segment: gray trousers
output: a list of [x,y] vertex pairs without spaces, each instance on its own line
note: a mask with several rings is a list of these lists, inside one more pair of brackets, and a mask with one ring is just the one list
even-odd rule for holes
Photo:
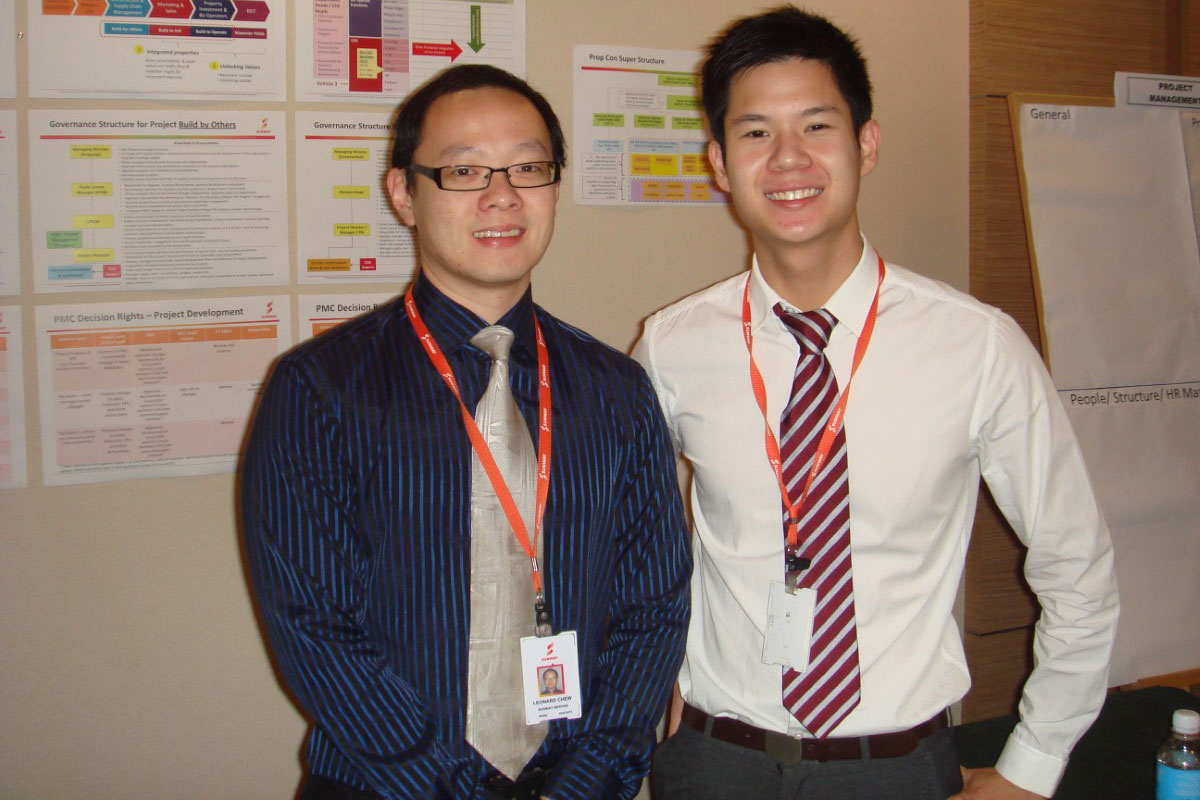
[[893,758],[784,763],[758,751],[712,738],[682,724],[676,733],[659,746],[654,757],[652,777],[655,800],[865,800],[942,800],[961,790],[962,784],[957,755],[949,729],[924,739],[912,753]]

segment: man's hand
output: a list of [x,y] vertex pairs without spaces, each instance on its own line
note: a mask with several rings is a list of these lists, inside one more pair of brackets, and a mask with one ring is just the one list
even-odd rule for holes
[[964,787],[962,792],[953,796],[948,800],[1045,800],[1044,796],[1038,795],[1018,787],[1003,777],[993,768],[968,769],[961,767]]

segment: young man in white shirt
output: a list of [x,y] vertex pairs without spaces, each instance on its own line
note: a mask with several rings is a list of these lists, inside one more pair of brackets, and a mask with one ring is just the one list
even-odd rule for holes
[[[883,261],[860,232],[856,208],[860,181],[878,162],[882,129],[871,117],[871,88],[856,42],[823,18],[786,6],[735,22],[712,43],[702,74],[703,97],[712,135],[709,152],[718,185],[730,194],[755,250],[751,269],[654,314],[634,352],[654,382],[677,448],[693,469],[694,549],[693,614],[680,682],[683,722],[655,756],[655,784],[660,798],[1031,798],[1052,796],[1071,749],[1102,705],[1118,605],[1109,534],[1096,503],[1075,438],[1039,355],[1009,316],[943,284]],[[1021,718],[994,769],[960,771],[944,718],[971,684],[952,608],[964,565],[981,475],[1028,550],[1024,573],[1043,605],[1034,647],[1036,665],[1021,697]],[[787,445],[802,409],[799,374],[819,367],[829,375],[828,402],[801,459]],[[820,315],[833,326],[823,353],[805,355],[793,329]],[[837,579],[811,578],[824,558],[841,564]],[[837,649],[825,650],[821,637],[837,638]],[[824,717],[808,716],[804,703],[816,705]],[[812,517],[828,513],[842,529]],[[808,482],[817,501],[803,506]],[[827,460],[814,472],[814,450]],[[841,535],[846,555],[830,544]],[[757,398],[751,369],[761,376]]]

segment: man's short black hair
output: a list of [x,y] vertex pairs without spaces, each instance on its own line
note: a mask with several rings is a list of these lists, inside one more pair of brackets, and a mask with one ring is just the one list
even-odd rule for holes
[[701,82],[702,99],[712,136],[724,153],[725,145],[724,121],[729,105],[730,86],[735,77],[747,69],[767,63],[775,63],[794,58],[818,61],[828,66],[841,93],[849,106],[855,133],[872,117],[871,86],[865,61],[855,40],[824,17],[788,4],[759,14],[736,20],[710,43],[707,58],[703,64]]
[[464,64],[443,70],[410,95],[400,107],[395,123],[396,131],[392,154],[392,167],[406,169],[412,164],[413,154],[420,141],[423,124],[429,108],[438,98],[464,90],[494,88],[510,90],[528,99],[541,115],[550,136],[551,158],[561,166],[565,166],[565,141],[559,120],[545,97],[520,78],[502,69],[487,64]]

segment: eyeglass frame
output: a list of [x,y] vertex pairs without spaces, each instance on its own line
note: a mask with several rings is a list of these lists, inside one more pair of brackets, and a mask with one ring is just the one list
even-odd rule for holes
[[[522,162],[504,167],[490,167],[482,165],[466,164],[455,164],[432,167],[411,162],[406,169],[431,179],[439,189],[444,191],[461,192],[483,191],[489,188],[493,175],[497,172],[503,172],[512,188],[519,189],[541,188],[545,186],[553,185],[561,182],[562,166],[559,162],[551,159],[545,160]],[[486,183],[478,188],[458,189],[443,186],[441,174],[443,170],[457,167],[469,167],[481,170],[487,170]],[[524,166],[530,164],[549,164],[553,173],[553,178],[549,182],[532,186],[517,186],[513,184],[509,170],[517,167]]]

